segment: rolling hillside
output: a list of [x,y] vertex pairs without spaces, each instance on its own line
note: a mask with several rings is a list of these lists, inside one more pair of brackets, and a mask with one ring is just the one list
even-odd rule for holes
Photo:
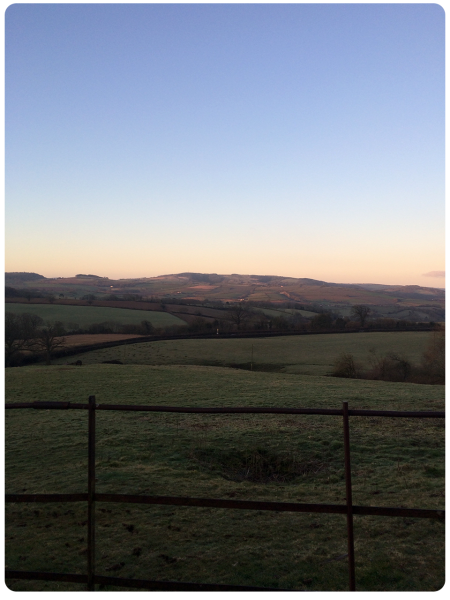
[[445,290],[437,288],[372,284],[343,284],[326,282],[307,278],[295,278],[278,276],[244,275],[235,274],[227,275],[192,273],[173,274],[147,278],[115,280],[90,274],[80,274],[70,278],[46,278],[34,273],[6,273],[7,301],[18,300],[33,291],[46,296],[52,295],[59,303],[86,304],[85,298],[89,295],[95,296],[97,305],[104,300],[108,300],[108,305],[124,308],[138,308],[138,306],[124,306],[123,302],[148,301],[147,310],[157,309],[155,302],[179,306],[175,309],[172,305],[169,310],[172,314],[192,312],[186,305],[204,302],[230,303],[244,301],[288,306],[304,310],[332,310],[344,316],[349,316],[352,304],[365,304],[371,307],[372,316],[386,317],[416,321],[444,321]]

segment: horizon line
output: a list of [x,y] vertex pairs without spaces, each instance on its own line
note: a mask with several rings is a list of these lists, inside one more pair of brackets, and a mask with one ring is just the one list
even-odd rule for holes
[[[306,276],[298,277],[269,274],[245,273],[220,273],[214,272],[184,271],[176,273],[166,273],[158,275],[149,276],[125,277],[111,277],[104,275],[98,275],[91,273],[80,273],[73,275],[59,276],[61,275],[51,276],[46,276],[34,271],[5,271],[5,276],[9,274],[18,274],[31,273],[40,275],[46,279],[71,279],[80,276],[93,277],[115,281],[154,279],[173,276],[181,276],[186,274],[205,275],[214,275],[226,277],[238,276],[243,277],[270,277],[286,279],[303,279],[321,282],[323,283],[337,285],[371,285],[395,287],[395,286],[404,287],[416,286],[417,287],[445,290],[445,284],[443,287],[428,285],[429,286],[420,285],[416,283],[395,284],[367,282],[357,282],[353,281],[343,282],[337,282],[324,280]],[[438,278],[445,278],[445,272],[438,271],[443,274],[431,276],[427,274],[422,274],[422,276],[428,276]]]

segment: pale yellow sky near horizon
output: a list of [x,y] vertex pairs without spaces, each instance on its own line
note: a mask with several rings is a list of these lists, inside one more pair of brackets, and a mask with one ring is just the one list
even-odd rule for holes
[[125,222],[123,232],[119,226],[112,229],[100,227],[91,221],[82,231],[64,226],[52,233],[40,232],[37,243],[24,243],[26,232],[19,237],[6,230],[6,271],[22,271],[35,272],[48,277],[62,277],[85,273],[123,279],[156,276],[184,272],[271,275],[300,278],[304,277],[338,283],[374,283],[394,285],[416,285],[441,288],[445,286],[443,258],[445,240],[433,238],[431,231],[422,232],[420,244],[414,244],[404,231],[380,240],[370,226],[358,229],[352,228],[346,234],[328,224],[319,229],[304,227],[294,231],[286,224],[286,231],[254,228],[246,229],[241,223],[230,229],[228,239],[223,228],[220,236],[214,236],[214,228],[209,228],[188,242],[186,235],[178,235],[177,226],[157,229],[145,235],[145,229],[137,225],[135,236]]
[[186,272],[216,273],[226,275],[233,273],[261,275],[273,275],[298,278],[309,278],[336,283],[374,283],[390,285],[419,285],[425,287],[445,288],[445,271],[427,269],[427,264],[402,265],[392,261],[396,268],[389,271],[384,269],[378,260],[369,265],[366,257],[362,257],[359,261],[355,258],[350,266],[346,261],[342,265],[339,260],[329,261],[319,259],[302,261],[303,267],[296,261],[283,260],[278,263],[275,259],[269,260],[264,266],[259,266],[250,259],[244,258],[234,264],[235,268],[231,269],[228,260],[214,261],[213,257],[198,262],[167,257],[153,260],[133,260],[132,256],[123,257],[117,256],[115,260],[104,260],[100,257],[92,259],[76,257],[61,261],[61,257],[56,253],[46,259],[45,264],[37,257],[29,256],[27,260],[16,261],[10,259],[6,264],[6,272],[18,271],[35,272],[50,278],[55,277],[72,277],[79,273],[89,273],[114,279],[150,277]]

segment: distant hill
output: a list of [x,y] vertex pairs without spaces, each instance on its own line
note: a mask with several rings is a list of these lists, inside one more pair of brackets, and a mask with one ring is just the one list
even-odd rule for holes
[[7,285],[22,284],[20,283],[47,279],[41,275],[36,273],[22,272],[9,272],[5,274],[5,284]]
[[395,285],[369,284],[356,284],[361,288],[369,290],[376,291],[392,295],[398,298],[417,299],[423,299],[426,297],[437,299],[445,298],[445,288],[439,288],[423,287],[416,285],[409,285],[405,286]]
[[363,304],[370,306],[372,316],[419,321],[443,321],[445,317],[445,290],[413,285],[404,286],[363,283],[341,284],[306,278],[295,278],[276,275],[254,275],[183,272],[152,277],[122,279],[116,280],[90,274],[78,274],[72,277],[47,278],[35,273],[6,273],[5,279],[9,297],[18,296],[9,288],[14,288],[24,296],[27,289],[39,291],[43,297],[54,296],[67,301],[71,298],[79,300],[93,294],[97,300],[157,301],[165,304],[228,303],[245,301],[259,305],[275,305],[313,311],[331,311],[346,317],[351,315],[352,305]]

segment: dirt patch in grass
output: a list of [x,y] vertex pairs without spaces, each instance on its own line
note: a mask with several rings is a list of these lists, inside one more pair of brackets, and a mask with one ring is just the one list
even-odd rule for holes
[[327,469],[329,465],[320,459],[300,457],[293,453],[279,453],[260,448],[245,451],[233,450],[224,453],[214,448],[208,449],[199,449],[192,451],[191,456],[195,461],[208,471],[212,471],[219,474],[226,479],[239,482],[248,481],[255,483],[289,483],[300,477],[311,476]]

